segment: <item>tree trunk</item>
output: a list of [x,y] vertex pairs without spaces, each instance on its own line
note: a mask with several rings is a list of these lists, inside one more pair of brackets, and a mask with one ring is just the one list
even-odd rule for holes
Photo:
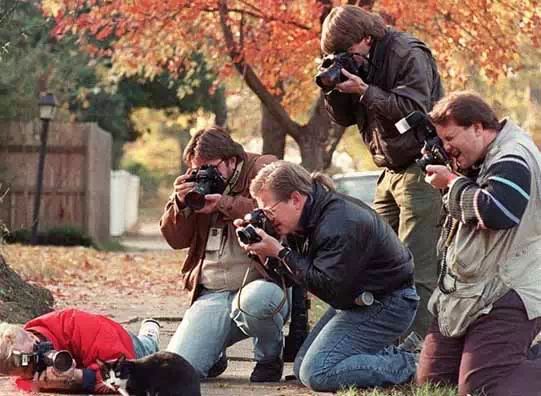
[[214,107],[213,113],[215,114],[215,124],[222,127],[225,127],[227,123],[227,107],[225,97],[226,96],[222,94],[217,96],[216,103]]
[[285,150],[286,132],[282,127],[280,123],[275,120],[265,105],[266,104],[261,103],[261,113],[262,117],[261,122],[261,133],[263,141],[263,145],[262,154],[272,154],[281,159],[283,159]]
[[[305,125],[300,125],[292,119],[282,104],[279,97],[274,96],[265,86],[256,74],[253,68],[245,62],[242,52],[242,43],[237,41],[230,25],[229,15],[228,0],[219,0],[219,10],[220,22],[226,45],[233,64],[248,86],[260,100],[265,111],[272,120],[272,125],[269,121],[262,130],[266,135],[264,141],[264,152],[283,153],[283,146],[280,150],[275,146],[286,143],[282,136],[285,132],[296,141],[300,148],[303,165],[310,171],[324,169],[329,166],[334,151],[345,129],[333,126],[327,113],[323,106],[323,99],[322,94],[315,104],[310,121]],[[330,2],[322,0],[323,5],[328,7]],[[280,126],[274,129],[273,124]],[[268,148],[271,143],[273,148]]]
[[3,257],[0,254],[0,320],[15,323],[23,323],[33,318],[51,311],[54,300],[52,294],[49,290],[37,285],[32,285],[26,282],[8,266]]
[[312,126],[306,126],[301,127],[302,133],[299,140],[295,139],[299,146],[301,155],[301,165],[308,170],[312,171],[324,169],[323,152],[321,142],[322,135],[326,132],[324,127]]
[[190,140],[191,136],[189,132],[189,128],[179,131],[177,131],[174,135],[177,141],[178,146],[180,155],[179,166],[179,174],[181,175],[185,173],[188,169],[187,165],[184,161],[183,156],[184,151]]
[[345,128],[335,124],[331,120],[325,108],[323,96],[321,94],[314,106],[311,117],[308,123],[300,128],[300,133],[295,134],[294,138],[300,148],[302,161],[302,165],[310,171],[327,169],[331,164],[332,157],[335,150],[345,131]]

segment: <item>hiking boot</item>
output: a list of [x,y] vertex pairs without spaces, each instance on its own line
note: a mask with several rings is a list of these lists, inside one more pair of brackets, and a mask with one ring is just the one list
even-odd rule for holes
[[276,360],[265,362],[257,362],[255,367],[251,374],[250,378],[250,382],[279,382],[281,379],[283,371],[283,360],[280,358],[274,359]]
[[397,348],[404,351],[412,353],[420,353],[423,343],[423,339],[416,333],[412,331],[400,344]]
[[217,377],[223,373],[227,368],[228,366],[228,362],[227,357],[225,351],[220,355],[220,357],[216,363],[209,369],[207,376],[209,378],[213,378]]
[[146,336],[154,340],[159,347],[160,333],[160,326],[159,322],[153,319],[149,318],[142,321],[142,323],[137,336]]

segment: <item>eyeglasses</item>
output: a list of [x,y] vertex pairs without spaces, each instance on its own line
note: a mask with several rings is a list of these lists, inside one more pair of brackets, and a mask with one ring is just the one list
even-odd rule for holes
[[267,216],[268,217],[271,219],[275,218],[275,214],[274,209],[281,203],[285,201],[281,200],[279,201],[278,201],[271,206],[267,208],[261,208]]

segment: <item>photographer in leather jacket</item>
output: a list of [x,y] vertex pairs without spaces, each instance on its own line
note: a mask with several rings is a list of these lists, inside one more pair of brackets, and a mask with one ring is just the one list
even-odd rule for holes
[[[186,259],[180,268],[184,286],[191,294],[191,304],[166,350],[182,355],[197,369],[203,378],[219,376],[227,368],[226,347],[248,337],[253,337],[256,365],[249,379],[253,382],[279,381],[282,375],[283,326],[288,314],[288,304],[281,304],[284,299],[284,293],[278,285],[263,278],[254,263],[240,247],[235,234],[234,219],[244,216],[256,207],[256,203],[249,193],[249,184],[258,171],[265,165],[275,160],[275,156],[246,153],[241,145],[233,140],[227,131],[217,126],[198,131],[185,148],[184,159],[190,168],[186,174],[178,177],[174,184],[174,191],[166,205],[160,224],[162,234],[173,249],[189,248]],[[208,175],[210,165],[214,171],[209,172],[221,180],[222,190],[205,195],[202,208],[194,209],[188,206],[186,198],[199,182],[191,180],[204,166]],[[242,298],[237,298],[242,286]],[[275,312],[276,307],[282,307]]]
[[332,119],[338,124],[346,127],[356,124],[375,164],[385,169],[377,183],[374,208],[394,229],[403,243],[412,251],[415,260],[415,281],[421,301],[413,329],[423,337],[432,318],[426,307],[430,295],[436,284],[437,268],[436,246],[441,198],[440,194],[424,182],[424,174],[415,161],[421,154],[423,139],[419,131],[412,130],[400,135],[394,124],[414,110],[428,112],[436,101],[442,97],[443,90],[435,62],[429,48],[421,41],[410,35],[387,26],[380,16],[353,5],[346,5],[332,9],[323,24],[321,38],[321,49],[324,54],[350,53],[358,67],[358,73],[351,73],[343,68],[342,73],[345,79],[324,95],[326,107]]
[[278,161],[264,167],[251,183],[250,192],[287,245],[286,247],[261,229],[256,229],[262,241],[243,246],[261,257],[277,257],[291,278],[331,306],[311,332],[296,357],[294,367],[295,373],[302,383],[316,391],[336,391],[342,387],[354,386],[367,387],[402,383],[411,378],[415,371],[415,359],[413,354],[390,345],[411,325],[419,299],[413,284],[413,259],[411,253],[399,240],[391,227],[370,208],[361,202],[335,192],[330,179],[323,175],[311,175],[299,165],[283,161]]

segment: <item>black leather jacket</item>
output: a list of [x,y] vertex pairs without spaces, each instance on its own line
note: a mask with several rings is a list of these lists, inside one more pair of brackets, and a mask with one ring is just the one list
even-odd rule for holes
[[364,141],[371,153],[376,165],[396,170],[401,170],[409,166],[420,154],[424,137],[419,135],[419,131],[410,131],[401,135],[393,124],[414,110],[428,112],[443,95],[443,89],[435,62],[429,49],[423,42],[406,33],[387,28],[385,36],[374,44],[369,55],[371,62],[358,73],[369,86],[361,100],[358,95],[346,94],[335,91],[325,96],[326,107],[334,121],[343,126],[357,125]]
[[348,309],[354,307],[354,299],[363,291],[371,291],[377,296],[384,295],[413,283],[413,259],[409,249],[402,244],[390,226],[369,207],[362,202],[335,192],[328,191],[322,186],[316,183],[312,193],[304,208],[300,221],[303,235],[290,235],[287,240],[292,252],[285,256],[284,260],[294,273],[297,280],[311,292],[335,308],[340,309]]

